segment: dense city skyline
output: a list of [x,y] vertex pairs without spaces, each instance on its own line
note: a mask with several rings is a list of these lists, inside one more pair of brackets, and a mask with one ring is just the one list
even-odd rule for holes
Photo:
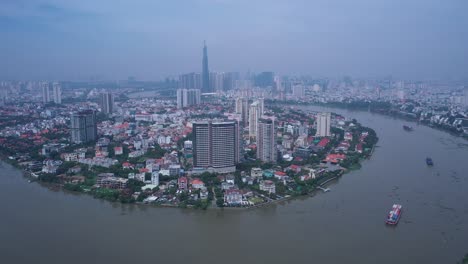
[[125,79],[130,76],[145,80],[156,80],[186,72],[201,72],[201,52],[205,38],[209,47],[211,71],[225,72],[234,71],[247,72],[273,71],[281,74],[327,76],[379,77],[392,75],[398,78],[425,79],[466,78],[468,39],[468,20],[463,13],[468,6],[467,1],[398,1],[379,2],[366,0],[356,1],[301,1],[287,2],[258,1],[200,0],[187,2],[182,6],[180,1],[162,2],[148,2],[144,4],[105,2],[95,3],[91,1],[68,2],[52,0],[8,1],[0,2],[0,37],[4,40],[0,54],[4,59],[0,67],[0,79],[15,79],[88,80],[92,77],[103,79]]

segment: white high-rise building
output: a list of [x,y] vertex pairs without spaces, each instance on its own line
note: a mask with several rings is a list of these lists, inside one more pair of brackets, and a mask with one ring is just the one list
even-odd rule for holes
[[317,128],[316,135],[318,137],[327,137],[331,136],[330,128],[331,126],[331,113],[327,112],[328,113],[318,113],[316,117]]
[[303,98],[305,95],[305,87],[302,85],[294,85],[292,88],[292,93],[295,98]]
[[59,104],[61,104],[62,96],[62,92],[60,83],[56,82],[54,82],[53,85],[53,99],[54,103]]
[[250,138],[254,138],[256,137],[258,121],[261,115],[260,114],[260,110],[259,103],[257,100],[250,105],[249,112],[249,136]]
[[114,96],[112,93],[108,92],[103,92],[105,93],[101,93],[101,111],[106,114],[112,114],[114,111]]
[[241,115],[242,123],[242,124],[245,128],[248,122],[248,99],[243,97],[240,97],[236,99],[235,106],[235,112]]
[[261,117],[264,113],[264,98],[260,98],[257,100],[259,103],[260,115]]
[[47,103],[50,102],[50,96],[49,87],[49,83],[47,82],[41,82],[42,95],[43,103]]
[[257,137],[256,135],[257,145],[257,158],[264,162],[272,162],[272,163],[276,162],[276,150],[275,131],[275,127],[274,120],[266,119],[259,119],[258,122]]
[[159,185],[159,171],[154,171],[150,174],[152,174],[151,177],[151,184],[157,186]]
[[197,105],[200,104],[200,90],[198,89],[178,89],[177,92],[177,108],[179,109],[193,105]]

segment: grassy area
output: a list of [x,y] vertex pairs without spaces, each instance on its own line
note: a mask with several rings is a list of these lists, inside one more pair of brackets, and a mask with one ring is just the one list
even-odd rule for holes
[[254,204],[263,203],[264,201],[262,198],[258,197],[254,197],[247,199]]

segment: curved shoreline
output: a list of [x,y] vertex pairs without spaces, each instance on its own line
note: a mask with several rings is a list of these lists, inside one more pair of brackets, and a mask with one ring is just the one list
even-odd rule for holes
[[[25,169],[16,162],[11,160],[8,156],[0,155],[0,159],[3,159],[7,163],[20,170],[24,176],[35,181],[46,183],[50,184],[50,188],[59,189],[73,193],[78,193],[91,194],[92,197],[96,199],[105,200],[113,203],[143,205],[147,205],[155,207],[177,208],[186,209],[184,208],[193,209],[211,210],[218,209],[253,209],[280,203],[286,201],[293,200],[297,198],[313,196],[317,191],[318,187],[322,187],[329,182],[340,177],[346,173],[356,169],[347,169],[343,168],[337,173],[326,175],[316,179],[318,181],[310,185],[305,183],[306,193],[300,194],[295,194],[287,193],[289,194],[278,196],[282,198],[265,198],[265,196],[260,193],[260,197],[267,201],[261,203],[248,206],[224,206],[222,207],[214,206],[216,199],[209,200],[209,205],[205,208],[197,208],[196,205],[185,205],[181,206],[178,204],[161,204],[148,202],[134,201],[136,200],[124,202],[124,201],[117,199],[108,199],[104,197],[96,197],[95,193],[87,191],[78,191],[66,188],[65,187],[66,183],[44,182],[35,177],[31,176],[31,172]],[[373,144],[370,152],[358,154],[359,158],[350,165],[351,167],[359,163],[366,158],[369,159],[373,154],[378,138],[374,129],[367,127],[362,128],[372,131],[375,135],[377,141]],[[330,153],[328,150],[325,155]],[[333,150],[336,146],[332,146]],[[256,191],[254,189],[250,191]]]

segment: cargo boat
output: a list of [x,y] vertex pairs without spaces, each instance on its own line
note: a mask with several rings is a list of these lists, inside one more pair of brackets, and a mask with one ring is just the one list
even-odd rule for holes
[[427,157],[426,160],[426,164],[429,166],[433,166],[434,165],[433,160],[429,157]]
[[403,129],[406,131],[412,131],[413,129],[411,126],[403,125]]
[[396,204],[394,204],[391,211],[390,211],[386,220],[386,223],[390,225],[396,225],[398,222],[400,218],[401,214],[402,205]]

